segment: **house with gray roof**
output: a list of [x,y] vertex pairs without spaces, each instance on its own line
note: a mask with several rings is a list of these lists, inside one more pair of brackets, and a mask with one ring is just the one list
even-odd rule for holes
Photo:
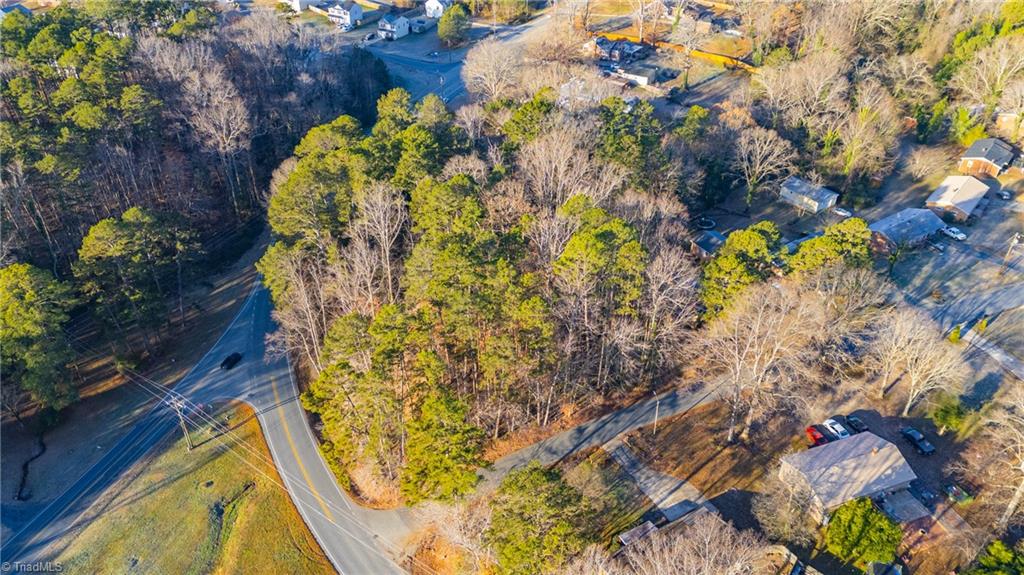
[[926,200],[926,206],[941,215],[947,214],[959,221],[966,221],[981,202],[989,190],[989,186],[983,182],[972,176],[960,176],[948,176]]
[[780,199],[785,202],[801,210],[816,214],[829,209],[835,205],[838,198],[838,194],[824,187],[816,185],[796,176],[791,176],[782,183],[780,190]]
[[690,243],[690,253],[702,261],[712,258],[726,241],[726,237],[720,232],[713,230],[707,230],[702,232],[692,239]]
[[1008,144],[997,138],[984,138],[974,142],[962,155],[958,165],[958,170],[962,173],[977,176],[987,176],[996,177],[1006,169],[1012,162],[1016,154],[1013,148]]
[[907,208],[888,216],[869,225],[872,235],[871,243],[873,252],[885,254],[889,253],[898,246],[916,247],[920,245],[942,229],[945,225],[941,219],[931,210],[922,208]]
[[789,484],[803,487],[811,493],[812,514],[822,521],[835,509],[849,501],[864,497],[870,497],[907,488],[917,476],[894,444],[870,432],[864,432],[803,451],[784,456],[780,460],[780,478]]

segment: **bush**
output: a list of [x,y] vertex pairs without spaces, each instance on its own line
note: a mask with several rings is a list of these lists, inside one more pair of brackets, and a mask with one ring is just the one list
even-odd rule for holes
[[960,342],[961,338],[961,325],[956,325],[949,334],[948,338],[950,342],[956,344]]
[[900,526],[874,507],[870,499],[861,498],[846,503],[833,512],[826,536],[826,542],[829,552],[842,560],[862,567],[871,562],[892,562],[902,538],[902,531]]
[[953,395],[943,394],[937,401],[929,415],[935,424],[939,429],[939,434],[942,435],[949,429],[956,431],[960,428],[969,412],[969,411],[962,403],[959,398]]

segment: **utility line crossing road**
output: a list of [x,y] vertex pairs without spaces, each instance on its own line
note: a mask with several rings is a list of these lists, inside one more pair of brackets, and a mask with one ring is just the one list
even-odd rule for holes
[[[275,329],[270,314],[271,306],[266,289],[256,287],[219,341],[173,389],[195,406],[223,399],[241,399],[253,405],[282,480],[304,520],[335,567],[345,575],[403,573],[394,559],[395,542],[408,532],[404,512],[376,512],[355,506],[338,486],[322,458],[298,400],[298,393],[286,357],[274,357],[265,350],[265,336]],[[147,413],[115,446],[64,493],[52,501],[19,532],[3,542],[2,561],[24,563],[53,560],[62,550],[58,545],[66,535],[86,526],[90,519],[104,510],[91,508],[99,497],[171,432],[177,432],[177,420],[173,411],[160,403]],[[224,357],[237,351],[243,358],[235,368],[225,372],[219,368]],[[380,541],[375,533],[388,536],[388,541]],[[239,452],[242,457],[252,458],[252,453]]]

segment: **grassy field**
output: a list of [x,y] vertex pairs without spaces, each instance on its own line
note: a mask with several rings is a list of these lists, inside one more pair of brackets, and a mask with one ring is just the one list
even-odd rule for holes
[[229,421],[238,437],[263,454],[265,460],[256,464],[260,471],[243,463],[204,430],[193,433],[199,446],[189,454],[180,435],[166,440],[156,456],[111,490],[117,494],[98,504],[103,511],[81,532],[72,534],[56,560],[64,564],[64,572],[96,574],[153,573],[197,574],[216,573],[334,573],[332,568],[285,492],[274,483],[280,481],[271,462],[258,423],[249,407],[237,406],[223,410],[217,417]]

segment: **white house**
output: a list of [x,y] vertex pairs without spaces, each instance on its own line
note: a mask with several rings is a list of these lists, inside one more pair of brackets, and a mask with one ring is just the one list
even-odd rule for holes
[[395,40],[407,36],[410,32],[410,22],[408,18],[392,13],[390,13],[383,16],[378,23],[378,34],[381,39],[388,40]]
[[318,0],[279,0],[280,4],[281,3],[287,4],[293,11],[297,12],[301,12],[307,9],[311,5],[318,3]]
[[352,0],[341,3],[337,2],[331,5],[327,9],[328,19],[339,27],[349,29],[357,27],[362,23],[364,12],[362,6]]
[[784,181],[780,190],[780,197],[783,201],[796,207],[814,214],[827,210],[835,205],[839,195],[826,188],[815,185],[799,177],[791,176]]
[[425,15],[429,18],[439,19],[443,15],[444,11],[452,5],[452,0],[427,0],[424,5]]

